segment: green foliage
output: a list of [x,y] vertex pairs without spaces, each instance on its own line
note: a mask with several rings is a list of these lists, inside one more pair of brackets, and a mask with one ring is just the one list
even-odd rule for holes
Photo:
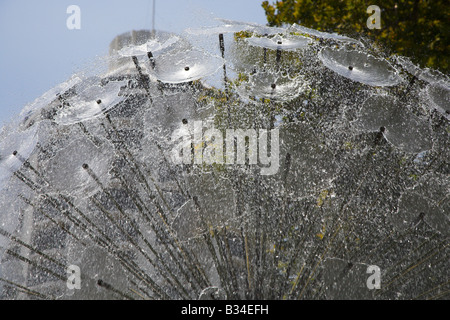
[[[270,26],[278,26],[296,23],[307,27],[329,32],[336,32],[353,36],[358,33],[368,37],[383,46],[398,54],[410,57],[414,61],[424,67],[439,69],[444,72],[449,72],[450,43],[449,39],[450,29],[450,2],[442,0],[386,0],[378,3],[375,1],[355,0],[326,1],[322,0],[285,0],[271,3],[265,0],[262,4]],[[368,5],[378,5],[381,10],[381,29],[368,29],[366,23],[370,15],[366,12]]]

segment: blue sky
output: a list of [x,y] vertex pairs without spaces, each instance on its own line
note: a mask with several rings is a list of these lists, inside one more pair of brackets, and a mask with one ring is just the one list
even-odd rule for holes
[[[152,0],[69,0],[0,0],[0,126],[19,113],[23,107],[56,85],[66,80],[73,74],[81,70],[98,56],[107,55],[110,41],[117,35],[132,30],[151,29],[152,21]],[[261,6],[262,0],[156,0],[156,16],[155,23],[156,29],[180,33],[187,28],[211,24],[212,18],[217,17],[247,22],[266,23],[264,11]],[[69,30],[66,26],[66,21],[69,16],[66,11],[69,5],[78,5],[81,10],[81,30]]]

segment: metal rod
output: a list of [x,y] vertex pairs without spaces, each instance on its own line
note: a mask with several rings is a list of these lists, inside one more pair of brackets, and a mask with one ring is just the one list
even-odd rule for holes
[[42,252],[38,249],[35,247],[28,244],[14,236],[12,234],[5,230],[0,228],[0,235],[1,235],[8,238],[22,246],[34,252],[53,263],[61,267],[65,267],[68,265],[65,263],[63,263],[53,258]]
[[[113,223],[128,240],[145,258],[152,266],[159,270],[159,266],[153,261],[143,249],[143,248],[136,243],[131,237],[119,224],[114,218],[99,202],[99,201],[92,197],[93,198],[91,198],[95,206]],[[157,288],[159,292],[163,295],[164,299],[169,299],[169,296],[157,285],[155,281],[152,280],[151,284]],[[173,286],[173,285],[170,280],[166,279],[167,282]]]
[[281,49],[278,48],[276,51],[276,60],[277,66],[278,66],[281,60],[281,51],[282,53]]
[[[46,199],[61,213],[68,217],[75,225],[81,226],[81,229],[85,231],[95,242],[108,250],[119,259],[126,269],[139,278],[145,281],[153,291],[158,294],[161,292],[156,284],[150,278],[150,284],[147,279],[142,279],[142,276],[146,274],[136,265],[130,264],[128,258],[124,258],[119,254],[117,252],[117,245],[115,250],[110,248],[109,249],[108,242],[115,247],[114,242],[106,236],[102,230],[94,223],[78,208],[66,197],[60,194],[58,196],[69,205],[73,209],[77,212],[107,240],[107,242],[96,236],[92,231],[88,232],[89,228],[87,226],[74,216],[71,218],[66,210],[62,209],[56,200],[52,197],[46,194],[44,195]],[[73,237],[84,246],[87,245],[82,241],[74,234],[73,234],[62,225],[49,216],[41,210],[36,208],[28,199],[21,195],[19,195],[26,203],[30,205],[64,231]],[[41,189],[37,186],[28,178],[19,172],[15,172],[15,176],[22,181],[34,191]],[[28,163],[27,167],[31,169],[41,178],[43,179],[42,175]],[[14,156],[20,156],[16,151]],[[157,286],[155,291],[155,284]],[[143,274],[139,275],[139,273]]]
[[156,65],[155,59],[154,58],[152,52],[148,51],[150,52],[147,52],[147,55],[150,62],[150,67],[151,65],[152,69],[155,69]]
[[155,23],[156,7],[156,0],[153,0],[153,4],[152,17],[152,37],[154,38],[156,34],[155,33]]
[[105,240],[98,237],[94,234],[88,234],[96,243],[103,247],[114,256],[118,258],[121,264],[132,274],[143,281],[146,285],[150,288],[161,298],[165,298],[164,294],[161,294],[161,290],[157,284],[134,262],[128,257],[124,256],[124,254],[119,251],[119,247],[115,244],[113,240],[108,237],[105,233],[78,208],[75,206],[73,204],[67,197],[60,195],[63,199],[89,223],[92,227],[96,229]]
[[66,281],[67,280],[66,276],[62,276],[51,270],[47,268],[42,266],[35,262],[29,259],[24,257],[17,253],[11,250],[7,249],[5,252],[10,255],[28,264],[36,267],[62,281]]
[[[126,218],[137,234],[150,250],[157,259],[163,266],[164,270],[162,270],[160,266],[147,255],[141,246],[138,245],[132,238],[115,220],[109,213],[108,215],[115,224],[119,229],[128,239],[144,256],[153,266],[159,270],[161,274],[172,286],[176,287],[167,277],[165,274],[166,271],[175,282],[183,293],[189,298],[189,294],[181,284],[176,276],[172,272],[165,262],[158,253],[143,235],[135,223],[125,212],[119,203],[115,199],[106,189],[92,170],[87,164],[84,164],[83,167],[93,179],[100,187],[103,191],[112,201],[122,216]],[[94,198],[92,198],[97,206],[101,209],[102,212],[107,212],[99,202]]]
[[403,93],[401,94],[400,99],[402,100],[406,99],[407,96],[413,85],[417,79],[418,78],[414,75],[411,79],[407,87]]
[[[226,99],[228,102],[229,96],[228,87],[228,83],[226,67],[225,56],[225,50],[224,37],[222,33],[220,33],[219,36],[219,45],[222,57],[224,59],[223,70],[224,82]],[[229,113],[229,109],[228,107],[228,111]]]
[[100,280],[97,281],[97,285],[105,289],[113,292],[117,294],[126,299],[131,300],[135,300],[134,298],[119,290],[110,284],[100,279]]
[[[163,245],[169,254],[173,259],[178,266],[185,277],[195,288],[196,284],[192,283],[192,278],[187,275],[184,270],[184,265],[186,265],[191,272],[195,279],[199,285],[210,286],[207,282],[202,281],[203,280],[200,273],[200,279],[197,278],[198,274],[194,272],[196,265],[191,265],[192,261],[191,259],[186,259],[186,257],[182,257],[180,253],[180,257],[175,255],[173,251],[167,244],[165,240],[168,236],[161,230],[159,228],[155,223],[155,219],[151,219],[152,216],[150,211],[145,204],[138,194],[134,194],[128,187],[123,179],[120,174],[114,172],[118,178],[135,205],[138,210],[147,222],[149,223],[152,230],[156,235],[159,240],[163,243]],[[173,233],[167,230],[172,247],[181,251],[182,252],[183,250],[177,243]],[[143,208],[147,213],[149,214],[145,214]]]
[[88,245],[77,236],[65,227],[63,223],[60,223],[51,217],[43,211],[35,206],[30,200],[21,195],[18,196],[26,203],[32,207],[48,219],[59,228],[71,236],[81,244],[85,247]]
[[149,99],[151,103],[153,103],[152,98],[150,93],[150,89],[148,81],[144,75],[140,66],[138,60],[136,56],[132,56],[132,60],[138,72],[142,85],[143,85]]
[[207,224],[202,213],[202,209],[198,201],[198,197],[194,195],[193,199],[195,206],[196,212],[200,215],[201,221],[203,225],[203,229],[206,231],[203,235],[203,238],[209,250],[214,261],[215,265],[217,271],[221,282],[224,288],[227,293],[227,296],[232,296],[228,289],[226,280],[227,278],[225,274],[224,269],[218,258],[217,253],[212,242],[211,237],[211,233],[209,232],[214,232]]
[[42,299],[49,300],[54,300],[54,298],[43,294],[16,283],[3,278],[0,278],[0,281],[4,282],[13,287],[19,288],[22,291],[27,294],[34,296],[36,296]]
[[[131,153],[126,146],[122,148],[118,146],[116,141],[114,141],[108,132],[105,126],[102,124],[106,133],[107,133],[107,137],[113,144],[116,150],[120,152],[123,158],[130,166],[130,168],[136,176],[144,182],[145,189],[146,189],[151,200],[157,208],[159,216],[166,227],[170,230],[169,224],[167,221],[167,217],[159,204],[156,200],[150,187],[145,177],[141,171],[136,161]],[[150,179],[151,179],[159,195],[166,207],[170,211],[172,210],[165,199],[156,183],[150,175]],[[176,238],[174,238],[180,250],[184,256],[192,261],[192,258],[186,252],[182,247]],[[111,126],[114,132],[117,133],[117,130],[109,116],[110,115],[106,115],[106,119]],[[201,268],[197,267],[197,268],[206,280],[206,277],[202,271]],[[173,235],[173,232],[170,233]],[[130,160],[129,162],[128,157]]]

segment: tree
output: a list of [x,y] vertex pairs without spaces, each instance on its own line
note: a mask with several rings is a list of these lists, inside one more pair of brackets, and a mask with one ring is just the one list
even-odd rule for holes
[[408,56],[419,65],[439,69],[444,72],[448,72],[449,68],[450,46],[449,35],[450,7],[449,2],[438,0],[388,0],[378,4],[381,11],[381,29],[368,29],[366,23],[369,16],[366,11],[369,5],[377,4],[375,1],[355,0],[328,1],[320,0],[283,0],[270,4],[268,0],[262,3],[270,26],[278,26],[296,23],[308,27],[324,31],[329,31],[352,35],[359,34],[368,37],[381,45],[398,54]]

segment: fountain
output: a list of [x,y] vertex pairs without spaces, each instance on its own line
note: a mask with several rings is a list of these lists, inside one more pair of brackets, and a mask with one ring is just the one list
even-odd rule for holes
[[[36,99],[0,134],[0,299],[448,299],[448,269],[450,124],[448,114],[448,77],[419,68],[400,57],[387,59],[380,52],[344,35],[321,32],[296,25],[283,29],[220,19],[218,26],[187,30],[187,36],[158,33],[151,39],[146,32],[126,34],[112,41],[108,73],[91,77],[75,76]],[[220,35],[212,51],[195,42],[195,36]],[[381,287],[367,285],[370,270],[380,270]],[[276,157],[276,171],[262,174]],[[79,267],[79,289],[74,278]],[[223,35],[238,33],[231,39]]]

